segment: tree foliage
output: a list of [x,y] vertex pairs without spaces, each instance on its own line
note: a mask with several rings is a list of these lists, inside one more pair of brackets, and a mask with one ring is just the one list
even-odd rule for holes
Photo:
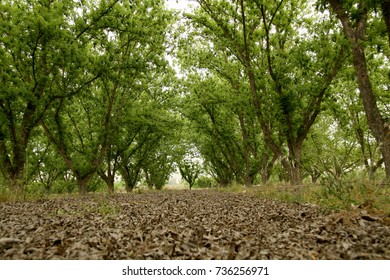
[[44,192],[76,189],[83,194],[104,184],[109,192],[114,192],[118,182],[122,181],[128,192],[141,183],[161,190],[172,172],[179,172],[192,189],[199,175],[212,177],[220,186],[238,183],[248,186],[273,180],[284,180],[297,185],[311,177],[312,181],[327,178],[338,179],[363,173],[370,179],[390,177],[389,72],[390,28],[389,1],[358,1],[250,0],[196,0],[193,11],[181,14],[166,9],[163,1],[122,1],[118,0],[48,1],[4,0],[0,4],[0,181],[2,188],[17,192],[39,188]]

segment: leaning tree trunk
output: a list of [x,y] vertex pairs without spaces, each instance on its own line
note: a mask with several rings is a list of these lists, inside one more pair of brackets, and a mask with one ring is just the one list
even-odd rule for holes
[[364,48],[361,42],[353,40],[352,42],[353,58],[354,67],[357,74],[359,89],[369,127],[375,138],[380,144],[381,150],[385,165],[386,177],[390,179],[390,132],[386,125],[377,105],[370,80],[365,57]]
[[[386,121],[389,122],[384,124],[384,130],[385,138],[383,141],[383,159],[385,163],[385,169],[387,177],[387,181],[390,181],[390,118]],[[382,12],[384,20],[386,25],[388,37],[389,46],[390,48],[390,0],[384,0],[382,4]]]
[[[390,179],[390,129],[388,124],[386,124],[379,110],[373,90],[370,78],[365,55],[364,39],[365,35],[368,13],[367,3],[362,4],[360,19],[354,24],[352,24],[348,17],[348,14],[341,4],[341,0],[328,0],[332,8],[343,25],[344,32],[352,47],[353,62],[354,68],[356,72],[360,96],[363,104],[368,125],[372,133],[376,140],[380,145],[385,167],[386,177],[388,182]],[[389,5],[387,0],[384,5]]]
[[388,39],[389,45],[390,47],[390,0],[384,0],[382,3],[382,12],[383,16],[386,26],[388,35]]

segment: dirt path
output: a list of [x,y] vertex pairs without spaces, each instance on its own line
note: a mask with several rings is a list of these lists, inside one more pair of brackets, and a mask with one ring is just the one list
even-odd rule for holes
[[117,194],[110,198],[95,195],[82,198],[64,198],[31,202],[6,203],[0,204],[0,259],[390,259],[390,226],[380,218],[365,213],[324,215],[317,207],[308,205],[288,204],[272,201],[260,200],[250,195],[209,191],[174,191],[168,192],[136,194]]

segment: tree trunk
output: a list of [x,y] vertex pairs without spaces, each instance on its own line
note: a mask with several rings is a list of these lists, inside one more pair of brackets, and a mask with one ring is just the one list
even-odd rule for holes
[[285,171],[285,175],[283,176],[288,183],[289,181],[291,185],[298,185],[302,183],[301,168],[300,159],[292,158],[289,160],[283,158],[281,162],[283,167]]
[[[384,124],[384,130],[385,138],[383,141],[383,149],[382,147],[383,153],[383,159],[385,163],[385,170],[388,183],[390,180],[390,119],[386,119],[387,123]],[[384,19],[387,29],[389,45],[390,48],[390,0],[384,0],[382,4],[382,11]]]
[[87,189],[88,181],[90,181],[86,178],[82,178],[84,179],[77,179],[78,189],[79,190],[79,194],[84,195],[86,195],[88,191]]
[[388,35],[389,46],[390,48],[390,0],[384,0],[382,4],[382,12],[386,26]]
[[352,45],[354,67],[357,74],[357,78],[361,97],[363,103],[368,125],[375,138],[380,143],[381,151],[384,161],[387,181],[390,179],[390,132],[383,119],[378,108],[370,80],[364,51],[364,47],[360,41],[354,40],[353,37],[350,41]]
[[82,176],[76,176],[76,178],[78,186],[79,194],[84,195],[86,195],[88,192],[88,184],[92,177],[93,177],[94,173],[90,173],[90,174],[80,177]]
[[137,184],[140,171],[140,168],[137,166],[132,169],[131,169],[127,166],[123,166],[123,167],[119,169],[120,174],[121,172],[122,178],[125,182],[125,188],[127,193],[132,192],[132,191],[136,185]]
[[292,175],[291,165],[288,160],[284,157],[282,157],[281,162],[283,169],[284,167],[285,173],[280,176],[284,181],[289,182],[291,181]]
[[[244,154],[245,160],[245,173],[244,178],[245,186],[248,187],[252,186],[253,180],[251,173],[250,158],[249,154],[248,147],[244,147],[245,151],[245,156]],[[247,145],[247,142],[246,144],[243,145]]]
[[[244,49],[241,54],[241,56],[243,59],[243,65],[245,68],[248,78],[249,82],[250,90],[252,94],[252,99],[255,111],[256,118],[260,125],[262,131],[264,135],[264,140],[267,145],[274,154],[275,158],[280,158],[283,154],[279,146],[272,137],[272,133],[264,119],[263,112],[261,108],[260,99],[258,94],[258,90],[254,71],[252,67],[251,58],[248,41],[249,39],[247,35],[246,25],[246,21],[244,5],[244,1],[242,0],[240,2],[244,42]],[[283,165],[283,158],[282,163]]]
[[125,182],[125,186],[126,192],[130,193],[131,192],[132,192],[135,186],[136,182],[135,182],[128,176],[127,175],[125,176],[122,175]]
[[295,161],[291,163],[291,176],[290,181],[291,185],[298,185],[302,184],[301,168],[300,163],[296,163]]
[[382,147],[382,152],[385,169],[386,176],[386,180],[389,184],[390,182],[390,131],[388,128],[387,131],[385,130],[386,135],[385,138],[382,143],[383,143]]
[[301,171],[301,169],[297,166],[292,166],[291,171],[291,177],[290,184],[294,186],[302,184]]
[[[11,141],[13,146],[12,151],[8,150],[6,145],[4,135],[0,135],[0,166],[10,189],[16,192],[22,191],[26,180],[25,176],[26,158],[26,152],[28,143],[28,139],[20,136],[17,134],[22,134],[19,130],[19,133],[15,128],[11,129],[12,134]],[[12,155],[10,159],[10,154]]]
[[302,147],[303,141],[296,141],[295,143],[291,143],[287,146],[289,146],[289,153],[290,161],[289,161],[291,168],[290,167],[291,172],[290,183],[293,185],[298,185],[302,184],[302,166],[301,159]]
[[260,173],[261,175],[261,180],[263,185],[264,185],[268,182],[269,178],[269,175],[266,170],[264,170]]
[[22,169],[13,170],[9,176],[7,182],[8,180],[8,185],[11,191],[15,193],[19,193],[22,191],[23,191],[24,186],[24,182],[23,173],[24,168]]
[[260,171],[261,176],[262,184],[266,184],[268,181],[271,175],[272,170],[274,166],[274,164],[277,159],[278,158],[274,155],[272,159],[269,162],[269,156],[265,153],[263,153],[262,158],[261,170]]
[[107,173],[109,174],[107,175],[102,171],[98,170],[100,171],[98,173],[100,177],[105,183],[107,185],[108,191],[110,194],[114,193],[114,186],[115,176],[113,171],[112,173],[110,168],[109,167]]
[[108,176],[106,181],[105,179],[105,182],[108,188],[108,192],[111,194],[115,192],[114,187],[114,178],[113,176],[109,176],[109,178]]
[[[349,19],[347,11],[342,6],[340,0],[329,0],[330,5],[343,25],[344,32],[352,47],[353,61],[354,68],[357,76],[358,85],[366,116],[368,125],[372,133],[376,140],[380,145],[385,166],[386,178],[389,182],[390,178],[390,130],[388,126],[385,122],[380,113],[373,90],[368,71],[365,54],[364,40],[366,28],[368,8],[366,7],[367,3],[364,3],[360,9],[360,17],[356,24],[352,24]],[[382,7],[388,4],[386,0]]]
[[110,180],[110,182],[108,184],[108,190],[110,194],[113,194],[115,192],[114,185],[114,180]]

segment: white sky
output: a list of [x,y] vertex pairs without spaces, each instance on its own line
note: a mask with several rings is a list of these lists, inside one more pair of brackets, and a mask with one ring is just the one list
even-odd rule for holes
[[193,2],[194,1],[186,0],[166,0],[166,4],[168,8],[173,9],[181,10],[184,11],[188,11],[190,10],[190,6],[194,4],[189,2]]

